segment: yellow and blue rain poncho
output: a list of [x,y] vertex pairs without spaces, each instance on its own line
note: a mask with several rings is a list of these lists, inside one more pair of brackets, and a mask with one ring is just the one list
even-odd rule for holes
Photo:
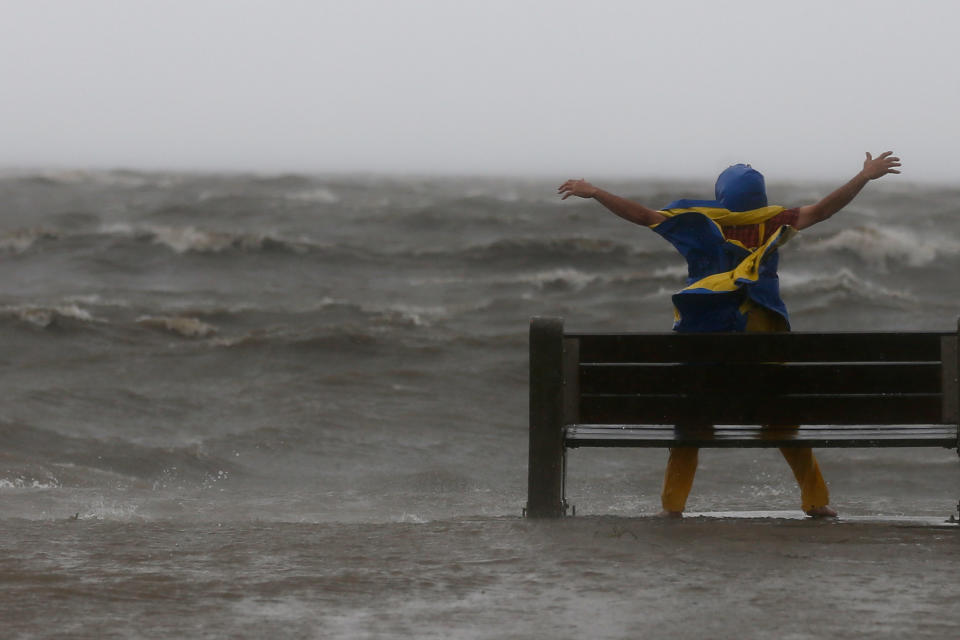
[[[785,328],[789,328],[788,312],[779,292],[777,249],[796,232],[787,224],[771,230],[766,240],[763,225],[786,209],[778,206],[768,206],[763,176],[748,165],[731,166],[719,176],[716,186],[716,200],[677,200],[659,211],[668,218],[652,229],[671,243],[688,262],[687,286],[672,297],[675,309],[674,331],[683,332],[716,332],[745,331],[748,311],[757,305],[783,317]],[[759,225],[760,246],[748,247],[738,240],[727,238],[724,231],[726,227],[741,227],[745,225]]]

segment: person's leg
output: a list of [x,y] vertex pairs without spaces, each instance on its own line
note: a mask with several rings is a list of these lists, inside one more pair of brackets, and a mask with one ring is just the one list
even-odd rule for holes
[[781,447],[780,451],[790,466],[801,490],[802,509],[806,514],[816,517],[833,517],[837,515],[835,511],[829,507],[829,492],[812,449],[808,447]]
[[676,447],[670,449],[670,453],[666,468],[661,498],[663,511],[660,515],[679,517],[685,509],[687,499],[692,487],[698,463],[698,447]]
[[[811,448],[784,447],[779,449],[790,466],[801,489],[801,496],[804,513],[816,517],[832,517],[837,515],[835,511],[829,507],[829,492]],[[756,306],[749,308],[746,332],[762,332],[787,331],[786,323],[779,315]]]

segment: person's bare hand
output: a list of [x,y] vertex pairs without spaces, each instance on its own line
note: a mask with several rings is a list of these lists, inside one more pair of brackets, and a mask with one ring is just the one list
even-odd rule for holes
[[864,176],[871,180],[879,178],[889,173],[896,174],[901,172],[895,168],[901,166],[900,159],[892,155],[893,151],[887,151],[875,158],[867,151],[862,172]]
[[562,200],[566,199],[572,195],[584,198],[591,198],[597,193],[598,188],[583,179],[569,179],[558,188],[558,193],[562,195]]

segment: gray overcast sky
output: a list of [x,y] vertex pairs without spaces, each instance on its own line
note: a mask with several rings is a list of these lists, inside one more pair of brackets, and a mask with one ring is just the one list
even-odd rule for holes
[[735,161],[751,162],[771,177],[843,177],[856,171],[865,151],[895,150],[904,160],[904,176],[914,180],[958,182],[960,161],[955,150],[960,112],[960,3],[956,0],[705,1],[343,0],[0,0],[0,78],[4,93],[0,106],[0,165],[300,171],[379,171],[597,176],[707,176]]

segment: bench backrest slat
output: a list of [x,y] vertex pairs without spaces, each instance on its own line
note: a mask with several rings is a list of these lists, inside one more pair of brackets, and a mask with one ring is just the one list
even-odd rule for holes
[[940,336],[949,334],[904,332],[900,333],[808,333],[726,334],[720,339],[714,334],[566,334],[580,339],[580,361],[584,363],[679,362],[721,361],[726,362],[852,362],[917,361],[940,362]]
[[643,394],[732,393],[747,391],[754,394],[800,394],[941,393],[941,365],[937,363],[802,363],[779,364],[759,363],[721,363],[671,364],[580,364],[579,391],[585,394]]

